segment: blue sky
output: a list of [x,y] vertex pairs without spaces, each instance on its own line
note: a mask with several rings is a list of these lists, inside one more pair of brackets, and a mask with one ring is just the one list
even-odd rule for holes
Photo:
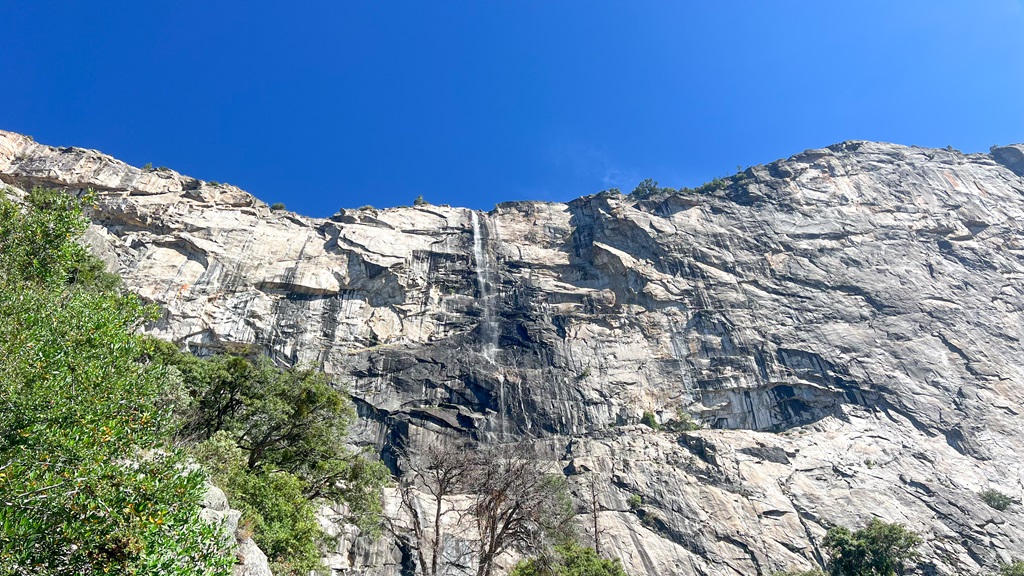
[[428,201],[488,209],[498,202],[513,199],[566,200],[616,185],[627,192],[646,176],[672,186],[693,186],[736,169],[848,139],[866,139],[985,152],[990,145],[1024,141],[1024,0],[748,1],[682,2],[576,0],[428,2],[92,2],[42,1],[0,3],[0,128],[26,133],[47,144],[97,148],[133,164],[165,165],[192,176],[239,185],[263,199],[309,215],[326,216],[343,207],[403,205],[422,194]]

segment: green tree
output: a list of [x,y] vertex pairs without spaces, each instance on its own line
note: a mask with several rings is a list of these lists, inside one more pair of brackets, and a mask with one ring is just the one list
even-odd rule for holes
[[346,503],[352,522],[371,535],[379,534],[382,512],[381,489],[390,476],[384,464],[346,446],[346,429],[355,417],[353,405],[344,392],[333,387],[319,370],[277,367],[268,358],[224,355],[203,359],[181,352],[171,343],[154,342],[154,359],[173,368],[181,382],[183,402],[178,403],[178,440],[188,443],[200,442],[193,451],[198,461],[211,470],[213,480],[227,491],[233,505],[241,509],[252,527],[253,538],[271,560],[275,574],[306,574],[323,570],[317,545],[325,538],[315,518],[315,499]]
[[324,540],[325,536],[316,520],[316,505],[303,494],[305,483],[293,474],[264,468],[249,469],[245,452],[238,447],[233,436],[224,430],[195,448],[195,457],[210,470],[213,478],[230,496],[232,505],[242,511],[245,524],[252,532],[254,539],[270,561],[272,571],[279,576],[307,576],[311,572],[325,574],[318,545]]
[[424,200],[424,199],[422,195],[418,195],[414,200],[413,205],[416,206],[421,206],[429,204]]
[[222,431],[229,435],[244,454],[246,469],[290,473],[303,481],[303,494],[310,499],[322,498],[347,504],[357,525],[371,533],[378,532],[382,510],[380,490],[390,476],[384,464],[346,446],[346,430],[355,418],[354,408],[344,391],[334,388],[320,371],[301,368],[278,368],[266,357],[249,358],[224,354],[203,360],[179,351],[172,345],[162,344],[155,353],[159,361],[175,368],[180,372],[188,402],[180,417],[179,437],[196,441],[205,440]]
[[582,546],[574,542],[567,542],[556,547],[553,555],[520,561],[513,569],[509,576],[627,576],[618,560],[611,560],[603,558],[592,548]]
[[642,199],[651,196],[659,191],[658,182],[650,178],[647,178],[638,184],[630,194],[633,197]]
[[919,536],[897,523],[886,523],[874,518],[865,528],[852,532],[844,527],[833,528],[828,531],[823,543],[830,555],[830,573],[835,576],[890,576],[903,573],[904,563],[917,557],[914,550],[922,541]]
[[75,242],[88,225],[81,212],[81,201],[65,193],[36,189],[20,204],[0,197],[0,491],[0,573],[20,575],[117,574],[227,575],[233,562],[224,534],[199,518],[204,476],[183,466],[182,455],[168,444],[168,414],[161,400],[168,372],[158,365],[142,362],[148,345],[135,331],[153,315],[136,297],[120,293],[102,265]]

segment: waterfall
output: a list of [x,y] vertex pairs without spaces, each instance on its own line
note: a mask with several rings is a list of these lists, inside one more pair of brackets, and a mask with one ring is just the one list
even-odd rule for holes
[[482,342],[482,353],[488,361],[494,363],[496,359],[496,354],[499,348],[498,341],[498,329],[492,296],[489,291],[490,283],[490,268],[488,255],[485,249],[482,228],[477,212],[472,210],[471,217],[473,236],[473,248],[475,269],[479,292],[479,300],[481,304],[483,314],[480,326],[480,334]]
[[485,246],[484,229],[476,211],[471,211],[471,219],[473,238],[473,250],[475,271],[479,292],[479,300],[482,310],[482,317],[479,329],[482,356],[497,369],[495,375],[499,379],[498,390],[498,397],[499,437],[504,439],[506,435],[506,410],[505,379],[496,360],[499,350],[499,328],[496,315],[494,298],[490,290],[492,283],[489,253]]

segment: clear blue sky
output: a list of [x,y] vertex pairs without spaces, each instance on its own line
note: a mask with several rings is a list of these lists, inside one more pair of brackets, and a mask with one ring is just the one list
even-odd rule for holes
[[993,144],[1024,141],[1024,0],[692,1],[537,1],[125,2],[37,1],[0,3],[0,128],[30,134],[42,143],[96,148],[134,164],[165,165],[195,177],[237,184],[269,202],[281,201],[301,213],[325,217],[341,207],[402,205],[421,194],[429,201],[487,209],[500,201],[516,199],[565,200],[615,186],[627,191],[646,176],[672,186],[695,185],[736,169],[852,138],[981,151]]

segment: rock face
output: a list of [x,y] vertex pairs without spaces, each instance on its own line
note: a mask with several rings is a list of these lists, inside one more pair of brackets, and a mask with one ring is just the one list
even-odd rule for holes
[[230,507],[226,496],[220,488],[208,484],[206,493],[200,504],[202,508],[199,516],[207,522],[221,525],[225,536],[230,538],[235,551],[237,562],[233,569],[233,576],[273,576],[266,556],[249,534],[239,533],[238,526],[243,513]]
[[[211,185],[166,170],[142,171],[94,151],[43,146],[19,135],[0,132],[0,180],[22,189],[36,184],[99,191],[88,243],[124,276],[127,285],[165,310],[151,332],[202,351],[255,342],[280,362],[317,364],[353,393],[361,418],[356,440],[376,445],[389,462],[395,446],[412,446],[437,434],[457,434],[488,442],[529,439],[558,459],[577,488],[597,478],[602,550],[635,574],[751,575],[820,564],[822,536],[830,525],[860,527],[873,517],[902,522],[925,537],[920,574],[977,574],[1024,554],[1024,519],[1020,505],[1001,512],[986,505],[977,494],[990,488],[1021,499],[1024,395],[1024,146],[1011,146],[977,154],[851,141],[750,169],[701,194],[658,194],[642,200],[605,192],[566,203],[508,202],[485,214],[446,206],[345,210],[326,220],[272,210],[236,187]],[[342,538],[330,562],[339,574],[398,574],[409,551],[337,529]],[[646,411],[664,425],[693,416],[705,429],[672,433],[637,424]]]

